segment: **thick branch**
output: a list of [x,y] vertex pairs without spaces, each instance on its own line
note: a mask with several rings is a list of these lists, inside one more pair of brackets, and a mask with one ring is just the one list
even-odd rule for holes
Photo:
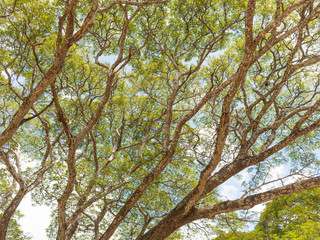
[[196,209],[194,213],[195,215],[195,219],[206,218],[214,218],[217,214],[229,212],[242,209],[249,209],[253,207],[258,204],[259,204],[278,198],[283,197],[290,194],[299,192],[314,188],[320,186],[320,176],[316,177],[306,180],[300,181],[264,192],[257,194],[249,196],[248,197],[232,201],[227,201],[219,203],[211,207],[207,208],[200,209]]

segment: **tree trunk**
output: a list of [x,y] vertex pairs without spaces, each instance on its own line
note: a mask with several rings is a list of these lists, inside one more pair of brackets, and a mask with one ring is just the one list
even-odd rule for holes
[[191,208],[188,213],[184,213],[182,208],[178,209],[175,209],[170,212],[169,215],[159,222],[156,226],[151,229],[146,233],[140,237],[137,238],[137,240],[149,240],[153,239],[162,240],[167,238],[168,236],[181,227],[197,219],[195,215],[195,208]]

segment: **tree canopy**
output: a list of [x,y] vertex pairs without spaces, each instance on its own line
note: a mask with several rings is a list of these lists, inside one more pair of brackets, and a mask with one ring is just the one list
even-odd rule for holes
[[[232,218],[236,210],[247,210],[261,203],[320,186],[319,163],[318,159],[320,118],[319,73],[320,2],[316,0],[247,0],[185,0],[90,0],[4,0],[0,5],[0,177],[0,240],[12,238],[12,227],[20,228],[15,221],[19,214],[17,208],[26,195],[31,192],[35,204],[46,204],[52,208],[52,220],[48,230],[48,238],[57,240],[86,239],[104,240],[111,239],[184,239],[186,226],[195,232],[202,226],[208,231],[222,224],[221,217]],[[228,180],[242,182],[241,194],[231,199],[222,194]],[[280,174],[275,174],[280,165],[284,169]]]

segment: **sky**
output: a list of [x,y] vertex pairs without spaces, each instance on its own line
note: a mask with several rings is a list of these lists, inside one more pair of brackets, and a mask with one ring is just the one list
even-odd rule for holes
[[18,208],[22,213],[24,216],[19,221],[23,230],[31,235],[33,240],[44,240],[48,239],[46,236],[46,228],[49,226],[50,222],[50,211],[49,207],[43,206],[32,206],[31,201],[31,197],[30,192],[22,201],[19,206]]

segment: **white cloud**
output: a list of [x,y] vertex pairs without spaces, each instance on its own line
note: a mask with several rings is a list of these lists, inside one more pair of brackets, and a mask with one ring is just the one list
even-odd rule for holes
[[270,178],[277,178],[285,176],[288,172],[288,168],[283,164],[278,166],[277,166],[272,169],[271,171],[271,175],[272,177]]
[[18,208],[21,211],[24,216],[18,221],[21,225],[23,231],[26,232],[30,233],[31,236],[32,234],[32,240],[44,240],[48,239],[46,236],[46,229],[49,225],[50,221],[50,211],[49,207],[43,206],[32,206],[31,197],[29,193],[22,201]]
[[220,194],[230,200],[237,199],[241,194],[241,188],[240,190],[239,186],[233,185],[232,183],[230,184],[226,184],[222,186],[221,186],[220,190]]
[[265,203],[261,204],[259,204],[255,206],[252,208],[251,207],[251,211],[254,211],[260,213],[264,210],[265,206]]

